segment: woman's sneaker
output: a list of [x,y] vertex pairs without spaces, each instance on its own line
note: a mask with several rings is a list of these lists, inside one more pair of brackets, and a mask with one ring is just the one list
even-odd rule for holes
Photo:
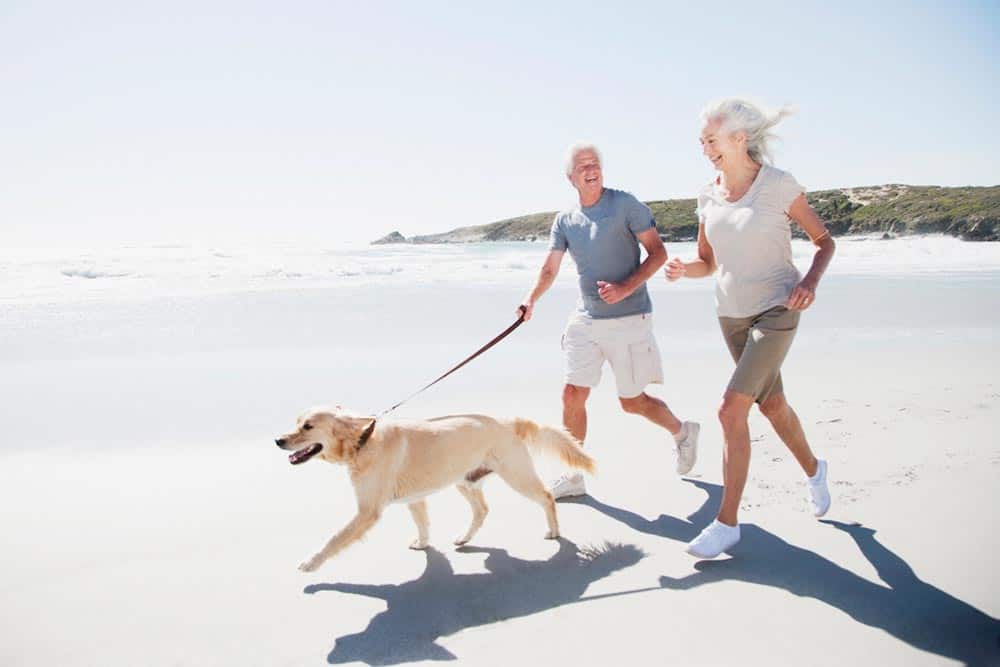
[[722,523],[716,519],[711,522],[696,538],[689,542],[685,550],[689,554],[698,558],[707,559],[715,558],[735,545],[740,539],[740,525],[730,526]]
[[581,496],[586,494],[584,479],[582,474],[578,473],[567,473],[554,481],[549,489],[554,499],[568,497]]
[[679,440],[675,440],[676,469],[677,475],[684,475],[691,471],[695,464],[697,457],[697,452],[698,438],[700,430],[700,423],[687,421],[682,423],[682,429],[683,437]]
[[826,460],[818,460],[818,466],[816,474],[813,477],[807,478],[807,484],[809,491],[809,501],[813,515],[818,518],[824,516],[827,512],[831,504],[831,497],[828,489],[827,480],[827,472],[828,468]]

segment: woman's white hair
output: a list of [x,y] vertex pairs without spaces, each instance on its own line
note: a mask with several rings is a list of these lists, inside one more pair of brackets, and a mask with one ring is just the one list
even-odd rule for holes
[[603,159],[599,150],[595,145],[587,143],[576,143],[570,147],[567,154],[566,167],[566,175],[570,176],[573,171],[575,161],[578,155],[584,152],[592,152],[597,158],[598,163],[603,167]]
[[703,109],[700,116],[704,123],[720,120],[722,129],[730,133],[745,132],[748,155],[756,162],[771,164],[773,160],[770,150],[770,141],[777,137],[770,130],[786,117],[795,113],[795,109],[787,105],[772,111],[744,99],[732,98],[713,101]]

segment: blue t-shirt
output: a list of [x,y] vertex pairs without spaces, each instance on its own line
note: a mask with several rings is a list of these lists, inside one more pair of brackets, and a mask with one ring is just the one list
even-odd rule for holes
[[607,319],[651,312],[652,307],[645,283],[625,299],[615,304],[608,304],[599,297],[597,280],[619,283],[635,272],[640,264],[640,244],[635,236],[656,226],[649,208],[627,192],[605,188],[600,199],[595,205],[587,207],[576,206],[555,216],[551,230],[549,250],[569,251],[577,267],[581,297],[578,306],[580,311],[596,319]]

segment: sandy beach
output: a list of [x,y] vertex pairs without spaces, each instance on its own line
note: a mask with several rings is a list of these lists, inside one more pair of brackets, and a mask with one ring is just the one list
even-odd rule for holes
[[[0,665],[386,665],[454,659],[462,664],[917,665],[1000,665],[1000,611],[998,475],[1000,270],[934,274],[902,268],[893,275],[830,274],[802,325],[785,368],[786,389],[816,452],[829,461],[833,508],[822,522],[807,513],[801,472],[759,414],[752,417],[753,459],[742,512],[743,540],[729,557],[699,563],[681,549],[714,515],[721,492],[721,432],[714,414],[731,366],[714,319],[710,283],[675,290],[660,279],[651,289],[667,384],[653,389],[679,416],[703,423],[698,464],[689,478],[675,477],[668,444],[656,428],[619,410],[609,375],[591,397],[587,449],[599,462],[586,497],[558,503],[563,540],[546,541],[541,511],[494,479],[485,485],[491,513],[473,544],[456,550],[450,543],[467,522],[468,506],[454,489],[430,497],[431,550],[408,550],[415,531],[406,508],[393,506],[365,539],[309,576],[295,567],[353,515],[354,500],[345,472],[318,460],[294,469],[272,443],[302,409],[327,402],[373,411],[392,405],[509,325],[533,267],[504,284],[423,283],[141,296],[1,301],[0,396],[5,443],[0,447]],[[561,372],[558,337],[576,296],[564,280],[541,303],[533,320],[484,357],[397,411],[402,418],[477,411],[559,424]],[[543,476],[559,474],[553,461],[538,461]]]

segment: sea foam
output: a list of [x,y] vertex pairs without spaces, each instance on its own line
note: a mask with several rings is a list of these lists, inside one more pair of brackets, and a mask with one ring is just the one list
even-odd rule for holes
[[[178,245],[95,249],[0,249],[0,302],[18,302],[76,300],[91,296],[152,297],[163,295],[320,288],[437,284],[510,286],[521,292],[529,287],[548,252],[546,243],[491,243],[341,247],[203,247]],[[885,240],[875,237],[844,237],[837,239],[837,252],[827,275],[890,276],[991,273],[1000,271],[1000,243],[972,243],[945,236],[924,236]],[[793,261],[805,272],[816,249],[809,242],[794,240]],[[696,243],[667,243],[668,255],[689,259],[696,257]],[[559,283],[575,284],[576,269],[567,257],[558,276]],[[678,282],[671,289],[710,289],[711,280]],[[665,289],[665,283],[657,276],[651,283],[653,290]]]

